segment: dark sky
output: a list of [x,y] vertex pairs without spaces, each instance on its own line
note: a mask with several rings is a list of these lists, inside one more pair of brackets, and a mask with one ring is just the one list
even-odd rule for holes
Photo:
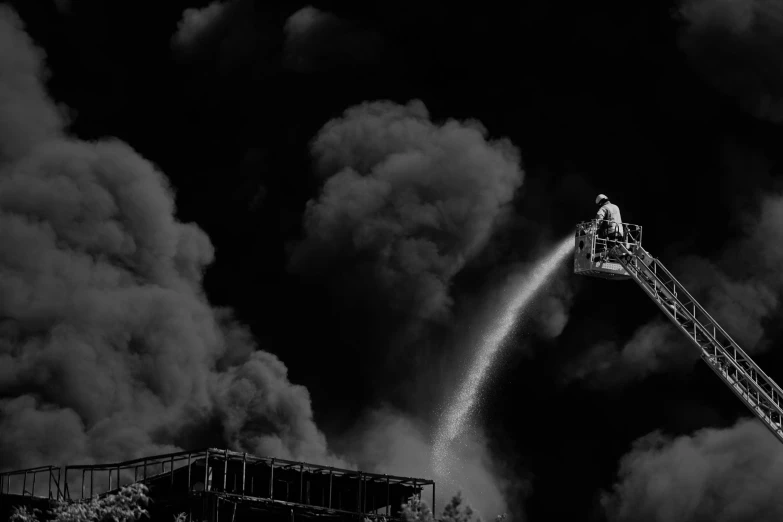
[[[524,269],[595,211],[593,200],[602,191],[620,206],[624,220],[644,226],[644,245],[676,274],[774,380],[783,379],[779,320],[783,282],[783,191],[780,186],[783,133],[783,5],[773,0],[721,0],[566,2],[255,2],[251,0],[132,2],[18,0],[5,3],[0,31],[0,438],[0,468],[118,458],[210,444],[269,454],[430,477],[427,454],[443,401],[452,394],[474,350],[470,334],[481,327],[506,276]],[[565,264],[497,361],[480,410],[463,489],[486,519],[507,508],[517,520],[764,521],[782,518],[783,452],[775,438],[761,427],[634,284],[577,278]]]

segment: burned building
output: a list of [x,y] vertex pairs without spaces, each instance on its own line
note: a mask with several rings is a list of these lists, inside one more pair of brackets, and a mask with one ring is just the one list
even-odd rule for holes
[[177,514],[184,513],[190,521],[216,522],[223,520],[234,522],[253,519],[294,521],[300,519],[336,520],[393,518],[398,516],[402,505],[415,496],[426,495],[426,499],[435,502],[435,484],[433,480],[377,474],[267,457],[261,457],[219,449],[208,449],[152,456],[125,462],[87,465],[71,465],[61,468],[50,466],[0,473],[0,516],[6,521],[15,506],[26,505],[44,510],[58,501],[77,502],[118,492],[120,487],[137,482],[145,484],[149,490],[151,520],[172,520]]

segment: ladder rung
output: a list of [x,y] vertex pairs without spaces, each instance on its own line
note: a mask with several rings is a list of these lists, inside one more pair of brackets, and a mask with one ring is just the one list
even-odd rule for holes
[[[783,391],[775,382],[768,378],[728,335],[674,278],[657,259],[647,265],[638,258],[638,254],[634,254],[630,261],[622,257],[618,257],[619,261],[633,279],[666,311],[669,318],[683,330],[698,345],[705,360],[735,391],[752,411],[783,441],[783,431],[779,427],[783,419]],[[678,292],[686,297],[685,301],[679,301]],[[658,264],[661,268],[659,277]]]

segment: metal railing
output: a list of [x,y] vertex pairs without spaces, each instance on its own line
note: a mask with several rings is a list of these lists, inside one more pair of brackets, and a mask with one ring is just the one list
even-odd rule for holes
[[[642,226],[629,223],[621,223],[624,230],[624,241],[635,244],[641,244],[642,240]],[[576,227],[576,236],[589,235],[597,234],[600,223],[613,223],[608,221],[601,221],[593,219],[595,220],[586,221],[578,223]]]
[[[190,467],[193,452],[178,452],[161,455],[141,458],[116,463],[100,464],[70,465],[64,468],[65,481],[64,490],[65,500],[80,500],[118,490],[123,486],[138,482],[146,482],[153,478],[157,478],[167,474],[173,482],[175,470],[186,467]],[[78,492],[78,498],[74,490]]]
[[612,257],[613,247],[620,242],[628,249],[633,250],[641,247],[642,235],[642,227],[631,223],[621,223],[623,230],[622,235],[614,235],[610,240],[606,229],[601,227],[611,222],[605,221],[591,220],[576,224],[575,236],[574,271],[578,274],[612,280],[622,280],[630,277],[622,266]]
[[710,367],[782,443],[783,441],[783,390],[769,377],[758,366],[659,261],[640,248],[633,253],[619,243],[615,248],[615,254],[624,254],[630,257],[617,256],[624,268],[675,325],[681,331],[699,348],[701,356]]
[[0,494],[11,495],[31,496],[43,498],[47,497],[54,500],[60,500],[64,497],[60,487],[60,468],[53,466],[42,466],[38,467],[0,473]]
[[[1,474],[8,490],[12,477],[21,477],[18,482],[25,484],[28,477],[44,471],[50,472],[56,491],[49,485],[48,496],[57,500],[80,501],[113,492],[131,483],[142,482],[164,494],[185,496],[209,493],[227,498],[254,500],[340,512],[365,515],[371,518],[382,515],[382,509],[388,517],[391,506],[396,503],[402,504],[411,498],[392,498],[393,493],[408,492],[420,494],[425,486],[431,486],[433,506],[435,501],[435,484],[434,480],[372,473],[268,457],[263,457],[220,449],[178,452],[113,463],[72,465],[65,466],[61,485],[59,468],[51,467],[15,471]],[[28,493],[35,496],[36,491],[33,487]]]

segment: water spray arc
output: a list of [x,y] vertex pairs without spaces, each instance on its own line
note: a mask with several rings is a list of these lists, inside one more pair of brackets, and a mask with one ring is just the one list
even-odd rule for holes
[[439,476],[448,476],[451,464],[449,447],[452,441],[460,435],[465,428],[469,417],[480,397],[481,386],[495,356],[507,338],[514,330],[520,315],[541,289],[544,288],[563,261],[573,253],[573,236],[569,236],[557,244],[549,254],[537,262],[534,268],[517,281],[508,299],[500,308],[500,312],[495,320],[483,332],[476,355],[467,377],[443,416],[433,449],[433,469]]

